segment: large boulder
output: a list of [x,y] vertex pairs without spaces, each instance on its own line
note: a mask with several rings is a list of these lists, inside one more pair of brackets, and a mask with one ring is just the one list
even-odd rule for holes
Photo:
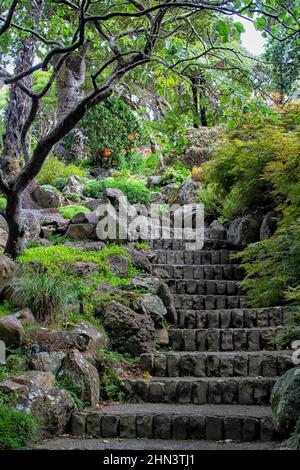
[[22,344],[24,337],[24,330],[23,325],[28,324],[32,324],[36,322],[35,318],[32,313],[30,309],[26,308],[11,315],[7,315],[0,318],[0,340],[5,343],[6,347],[15,346]]
[[38,207],[41,208],[57,208],[61,206],[61,197],[59,193],[50,189],[43,188],[43,187],[38,186],[32,191],[33,198],[36,202]]
[[71,175],[67,180],[62,192],[65,195],[73,194],[82,195],[83,188],[83,184],[81,180],[78,176],[74,175]]
[[30,369],[38,371],[51,372],[56,375],[60,369],[62,365],[63,360],[65,357],[66,353],[62,351],[55,351],[50,353],[46,352],[42,352],[34,354],[28,354],[27,359],[28,366]]
[[146,272],[151,272],[152,268],[152,265],[148,258],[146,254],[140,251],[132,249],[129,249],[128,251],[131,257],[132,262],[134,266],[135,267]]
[[49,436],[60,435],[66,432],[72,413],[76,410],[76,406],[71,396],[66,390],[62,390],[54,385],[54,376],[51,372],[31,371],[21,376],[18,376],[6,381],[0,383],[0,391],[14,396],[15,407],[22,412],[34,414],[38,419],[41,425],[44,437]]
[[109,270],[112,275],[122,278],[126,278],[128,277],[128,273],[129,265],[128,258],[126,255],[120,254],[111,254],[109,257]]
[[4,291],[3,290],[9,283],[15,274],[17,270],[17,264],[12,260],[8,257],[4,255],[0,255],[0,292]]
[[139,298],[134,301],[132,306],[134,310],[140,313],[150,316],[154,322],[156,328],[161,328],[163,324],[162,321],[167,314],[167,310],[163,303],[162,299],[158,295],[145,294],[141,294]]
[[87,406],[95,406],[99,403],[100,388],[99,377],[97,369],[89,362],[84,357],[77,349],[69,352],[63,361],[62,366],[57,376],[57,378],[73,390],[81,401]]
[[156,295],[160,297],[167,311],[166,316],[167,321],[172,324],[177,324],[177,313],[173,296],[168,285],[164,282],[161,279],[156,285],[156,289],[155,291]]
[[85,336],[88,338],[88,342],[87,346],[89,350],[95,350],[97,351],[103,348],[107,345],[107,337],[104,332],[95,326],[87,322],[78,322],[73,329],[73,333]]
[[115,301],[110,301],[104,306],[103,319],[103,323],[106,330],[112,343],[112,348],[122,353],[129,353],[136,356],[140,355],[141,353],[154,351],[154,336],[155,330],[154,323],[150,316],[138,314],[131,309],[120,303]]
[[149,176],[147,180],[147,185],[149,189],[152,189],[156,187],[161,185],[162,181],[162,176],[158,175],[151,175],[153,176]]
[[6,347],[17,346],[23,343],[24,336],[24,330],[22,325],[20,321],[13,315],[8,315],[0,318],[0,340],[4,342]]
[[222,240],[226,239],[226,230],[220,221],[216,220],[210,224],[209,231],[209,237],[212,239],[217,239]]
[[5,219],[1,214],[0,217],[0,247],[3,248],[7,245],[6,244],[8,237],[8,225]]
[[231,222],[227,231],[227,240],[233,245],[239,247],[248,245],[248,244],[259,240],[260,232],[260,225],[258,221],[250,217],[239,217]]
[[166,196],[160,192],[152,192],[151,195],[151,203],[160,205],[165,204],[166,204],[167,200]]
[[57,330],[49,330],[51,329],[40,327],[42,328],[37,328],[27,329],[26,332],[25,342],[28,348],[31,348],[33,353],[63,351],[67,352],[75,348],[81,351],[87,350],[89,342],[89,338],[84,334],[66,331]]
[[32,240],[36,240],[38,239],[41,232],[41,227],[39,219],[35,214],[35,211],[24,211],[21,215],[20,222],[22,226],[23,231],[25,240],[27,241]]
[[198,192],[200,185],[199,183],[190,179],[186,181],[185,181],[179,189],[175,197],[172,202],[176,204],[182,205],[196,203],[198,199]]
[[80,212],[75,215],[74,216],[72,219],[72,223],[76,224],[77,223],[81,223],[79,224],[86,223],[97,224],[99,220],[99,218],[97,215],[96,211],[92,212]]
[[273,419],[275,428],[283,437],[288,436],[293,432],[299,416],[300,416],[300,367],[295,367],[286,372],[286,373],[277,380],[273,388],[271,398],[271,405],[273,413]]
[[178,193],[179,189],[176,183],[169,183],[161,189],[162,194],[166,197],[168,201],[172,201],[176,195]]
[[274,211],[270,211],[264,216],[260,229],[260,240],[264,240],[270,238],[274,233],[277,227],[276,213]]
[[66,237],[67,237],[79,240],[97,240],[96,227],[96,225],[92,223],[79,223],[75,224],[70,224],[66,232]]

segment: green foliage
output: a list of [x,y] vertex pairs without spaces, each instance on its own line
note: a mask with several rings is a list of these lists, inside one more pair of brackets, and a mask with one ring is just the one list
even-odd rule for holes
[[79,195],[75,193],[70,193],[72,194],[68,194],[66,195],[67,199],[73,202],[78,202],[80,201],[80,197]]
[[138,242],[136,243],[135,244],[135,249],[140,250],[138,251],[148,250],[149,248],[149,243],[145,242]]
[[164,170],[162,177],[162,183],[165,184],[174,183],[178,185],[179,186],[187,180],[190,176],[190,170],[182,165],[177,165],[173,167],[169,167]]
[[91,212],[91,210],[83,206],[71,205],[69,206],[65,206],[58,208],[58,212],[62,215],[67,219],[71,219],[76,215],[80,213],[87,213]]
[[72,164],[67,165],[57,157],[53,155],[53,156],[48,157],[36,179],[39,184],[44,185],[49,185],[56,186],[58,178],[68,179],[67,178],[74,175],[82,178],[86,176],[87,172],[86,170],[76,165]]
[[240,255],[242,261],[242,265],[246,271],[246,278],[244,282],[244,287],[248,290],[248,294],[254,306],[260,306],[281,304],[288,299],[288,294],[298,286],[300,277],[300,225],[298,220],[296,223],[288,227],[278,229],[274,236],[267,240],[250,245]]
[[[81,121],[80,125],[86,137],[86,145],[90,161],[103,167],[109,167],[117,165],[121,155],[127,156],[131,154],[131,148],[137,146],[140,142],[140,137],[136,138],[136,134],[141,134],[141,130],[140,123],[129,107],[120,99],[114,97],[110,97],[103,103],[89,110]],[[106,149],[110,150],[111,155],[106,155]],[[129,140],[128,136],[133,136],[133,140]]]
[[213,158],[204,165],[203,178],[205,182],[204,188],[200,191],[199,200],[205,204],[205,210],[208,215],[221,216],[225,221],[243,212],[248,211],[258,206],[269,204],[273,200],[272,189],[272,182],[264,174],[267,169],[272,170],[274,163],[283,160],[292,161],[296,149],[295,136],[284,132],[279,126],[259,126],[245,125],[240,129],[228,134],[229,138]]
[[0,450],[20,450],[25,448],[29,445],[33,443],[38,436],[39,432],[39,426],[35,418],[31,415],[25,414],[15,410],[6,405],[0,405]]
[[0,317],[3,316],[8,315],[12,313],[13,309],[10,303],[6,300],[4,300],[2,304],[0,306]]
[[56,381],[58,387],[62,389],[67,391],[73,399],[75,403],[78,410],[80,411],[84,409],[85,405],[84,401],[82,401],[80,397],[81,397],[84,390],[84,386],[82,382],[75,380],[74,376],[70,375],[67,375],[62,378],[57,378]]
[[[279,101],[284,102],[285,98],[295,90],[297,86],[297,80],[299,80],[300,57],[299,50],[299,44],[297,35],[291,35],[291,37],[284,41],[279,41],[273,37],[269,36],[266,46],[266,51],[264,55],[266,61],[269,65],[268,69],[269,75],[269,81],[271,77],[271,89],[279,94]],[[284,36],[284,27],[282,33]]]
[[6,209],[7,202],[5,197],[0,197],[0,209]]
[[150,175],[156,172],[160,165],[160,161],[158,156],[154,154],[150,156],[145,158],[134,153],[131,157],[127,157],[123,155],[120,156],[119,161],[118,167],[122,173],[135,175],[146,176]]
[[[72,239],[67,237],[60,234],[53,234],[48,237],[49,242],[50,241],[56,245],[61,245],[65,243],[71,242],[75,241]],[[26,247],[29,248],[29,246]]]
[[[78,294],[75,285],[69,280],[62,273],[46,270],[38,266],[25,266],[13,279],[10,284],[13,290],[12,298],[19,305],[30,308],[38,321],[52,321],[55,313],[62,313],[66,311],[67,307],[78,299]],[[39,248],[34,249],[38,250]]]
[[87,182],[85,186],[83,192],[85,196],[90,197],[96,198],[100,198],[105,188],[113,188],[120,189],[128,199],[129,203],[134,204],[139,203],[143,204],[147,204],[151,202],[151,192],[146,186],[145,182],[135,179],[128,177],[122,177],[118,178],[109,178],[100,181],[94,180]]
[[130,356],[110,351],[104,350],[100,352],[100,357],[102,361],[104,372],[100,377],[100,400],[110,400],[123,401],[125,397],[125,391],[124,382],[120,376],[116,369],[116,363],[121,363],[121,366],[126,367],[135,365],[136,361]]

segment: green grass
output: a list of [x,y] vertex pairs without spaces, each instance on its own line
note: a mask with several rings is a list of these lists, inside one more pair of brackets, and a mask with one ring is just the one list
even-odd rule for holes
[[0,405],[0,450],[19,450],[24,449],[33,442],[39,436],[39,426],[37,420],[31,415],[25,414],[15,410],[7,405]]
[[76,205],[71,205],[69,206],[60,207],[57,211],[67,219],[71,219],[76,215],[79,213],[88,213],[92,211],[84,206]]
[[151,201],[151,192],[146,186],[145,182],[132,178],[122,176],[118,178],[113,178],[113,177],[100,181],[93,180],[86,183],[83,193],[86,197],[100,198],[106,188],[113,188],[121,190],[128,200],[130,204],[135,204],[139,203],[144,204],[149,204]]

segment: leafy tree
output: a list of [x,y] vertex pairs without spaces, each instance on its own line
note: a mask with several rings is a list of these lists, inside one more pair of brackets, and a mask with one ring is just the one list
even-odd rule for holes
[[[159,44],[177,34],[178,28],[185,28],[186,37],[201,37],[190,22],[192,18],[204,13],[213,14],[217,13],[226,17],[234,15],[247,16],[261,28],[269,31],[274,37],[283,27],[286,33],[283,38],[299,34],[299,24],[291,6],[299,10],[298,0],[291,1],[286,8],[281,0],[258,0],[250,2],[246,0],[204,2],[200,0],[146,0],[142,2],[138,0],[91,2],[87,0],[46,0],[41,21],[37,22],[30,13],[31,1],[6,0],[1,3],[0,24],[0,32],[2,52],[0,78],[11,88],[17,86],[23,94],[25,99],[30,98],[30,109],[17,140],[26,162],[19,156],[13,163],[7,161],[7,155],[2,156],[2,169],[0,177],[0,189],[7,198],[6,214],[9,230],[9,236],[5,251],[15,258],[21,251],[23,234],[20,224],[21,200],[22,192],[38,174],[51,150],[71,131],[75,128],[87,111],[113,94],[117,86],[131,70],[157,60],[156,54]],[[87,42],[91,43],[91,50],[87,57],[90,62],[89,74],[85,81],[86,91],[61,120],[56,123],[45,135],[41,136],[27,155],[26,150],[26,142],[31,128],[38,118],[41,101],[49,92],[66,61]],[[15,44],[19,45],[27,38],[35,38],[36,59],[33,65],[24,66],[21,71],[10,72],[6,65],[10,63]],[[42,90],[37,93],[27,86],[24,80],[38,70],[48,72],[50,68],[51,76]],[[225,38],[228,33],[227,21],[220,21],[219,34]],[[180,64],[187,63],[193,59],[192,53],[179,59]],[[272,19],[274,24],[269,28],[267,19]],[[205,56],[205,50],[201,53]]]
[[300,78],[300,54],[299,39],[295,36],[293,36],[284,42],[278,41],[276,38],[270,37],[266,47],[265,59],[270,66],[272,83],[271,84],[272,91],[278,92],[279,97],[279,104],[283,104],[286,98],[288,98],[295,89],[295,81]]

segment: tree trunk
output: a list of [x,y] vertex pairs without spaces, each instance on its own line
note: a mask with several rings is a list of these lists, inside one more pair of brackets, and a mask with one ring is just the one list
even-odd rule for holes
[[[17,82],[11,85],[10,89],[9,102],[6,114],[6,125],[5,134],[3,138],[3,150],[2,154],[4,159],[9,160],[20,160],[24,152],[29,154],[30,141],[29,136],[26,140],[24,150],[21,146],[21,132],[29,111],[29,98],[19,87]],[[17,53],[15,65],[15,74],[18,74],[31,67],[34,63],[36,42],[35,38],[27,38],[23,43]],[[44,0],[37,0],[32,3],[30,12],[35,24],[40,20],[44,6]],[[32,76],[28,75],[21,82],[24,86],[30,90],[32,85]]]
[[[57,122],[60,122],[78,103],[82,99],[84,94],[80,87],[85,83],[86,70],[85,55],[87,51],[87,45],[84,45],[78,52],[73,54],[63,65],[57,78],[58,111]],[[71,160],[75,156],[77,160],[84,160],[84,137],[82,132],[79,128],[75,128],[57,147],[57,152],[67,159]]]
[[192,89],[194,108],[195,113],[194,118],[194,128],[199,128],[199,120],[203,128],[208,126],[206,112],[206,108],[204,104],[205,96],[205,79],[202,73],[199,71],[199,75],[190,77],[192,85]]
[[196,82],[195,77],[193,77],[191,78],[192,84],[193,103],[194,105],[194,128],[199,128],[199,124],[198,120],[199,114],[199,99],[198,90]]
[[6,220],[9,228],[9,233],[7,243],[5,249],[5,254],[6,254],[14,259],[20,255],[21,255],[24,249],[24,232],[22,228],[20,223],[21,209],[21,192],[16,194],[12,192],[7,195]]

